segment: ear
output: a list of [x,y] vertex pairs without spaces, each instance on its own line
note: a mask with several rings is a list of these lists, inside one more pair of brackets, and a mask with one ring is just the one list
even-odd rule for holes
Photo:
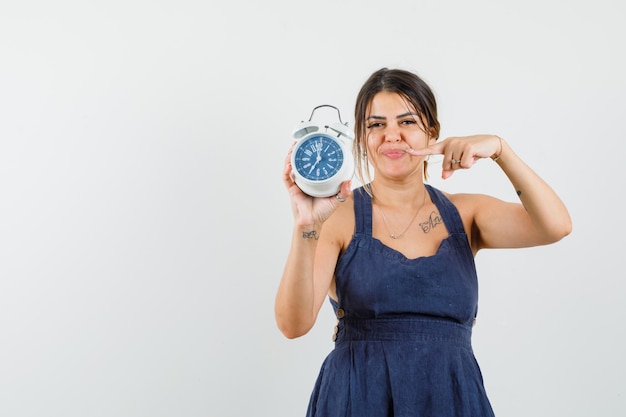
[[439,136],[439,132],[436,128],[431,126],[432,127],[427,127],[424,131],[428,137],[427,146],[432,146],[437,140]]

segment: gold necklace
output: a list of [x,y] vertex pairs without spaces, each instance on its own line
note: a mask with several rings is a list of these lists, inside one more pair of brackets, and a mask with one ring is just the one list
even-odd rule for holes
[[399,239],[405,235],[405,234],[413,223],[417,216],[417,215],[423,206],[425,202],[426,190],[424,190],[423,200],[421,204],[418,208],[413,217],[402,233],[398,234],[397,236],[394,232],[393,234],[389,229],[384,211],[382,208],[382,206],[378,205],[379,209],[380,209],[385,227],[386,228],[389,235],[392,239]]

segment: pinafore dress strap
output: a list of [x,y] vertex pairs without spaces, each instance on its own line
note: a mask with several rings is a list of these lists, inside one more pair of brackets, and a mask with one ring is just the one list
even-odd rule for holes
[[356,230],[355,229],[356,234],[368,236],[372,236],[372,204],[371,197],[362,186],[353,191],[354,203],[354,207]]
[[439,190],[425,183],[425,185],[433,202],[437,207],[450,234],[464,234],[465,231],[462,220],[456,208],[448,198]]

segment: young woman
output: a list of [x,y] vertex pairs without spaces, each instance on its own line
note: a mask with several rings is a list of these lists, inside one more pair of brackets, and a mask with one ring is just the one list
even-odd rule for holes
[[[287,338],[296,338],[310,331],[327,296],[339,320],[335,332],[335,347],[324,362],[312,394],[307,415],[317,417],[452,416],[485,417],[493,414],[471,346],[471,333],[477,310],[478,287],[474,257],[481,248],[520,248],[555,243],[570,233],[572,226],[568,211],[556,193],[518,156],[504,139],[494,135],[451,137],[440,141],[435,97],[427,84],[415,74],[404,70],[383,68],[370,76],[361,89],[356,100],[354,153],[358,176],[364,186],[352,190],[350,181],[344,182],[336,196],[316,199],[304,194],[293,181],[289,154],[285,160],[283,180],[289,193],[294,219],[293,239],[276,297],[275,310],[277,325]],[[479,158],[491,158],[510,180],[521,200],[518,204],[479,194],[447,194],[425,183],[428,155],[441,154],[444,179],[460,169],[470,169]]]

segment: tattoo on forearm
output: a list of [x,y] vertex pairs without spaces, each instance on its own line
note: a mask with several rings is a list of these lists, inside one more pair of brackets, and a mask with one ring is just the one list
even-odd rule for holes
[[522,195],[522,191],[520,190],[516,190],[517,195],[520,196]]
[[314,231],[306,232],[302,232],[302,238],[307,239],[313,239],[318,240],[319,238],[317,231],[313,230]]
[[428,233],[435,227],[439,224],[443,224],[443,221],[439,214],[435,211],[432,211],[427,221],[420,223],[419,224],[422,229],[423,233]]

